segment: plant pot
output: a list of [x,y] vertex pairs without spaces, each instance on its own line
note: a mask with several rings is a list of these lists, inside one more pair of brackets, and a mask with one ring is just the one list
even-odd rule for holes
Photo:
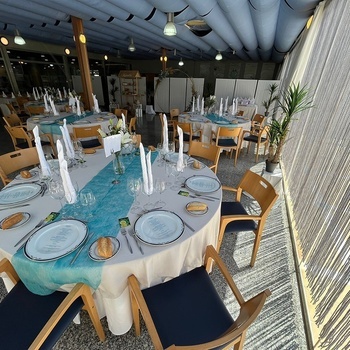
[[273,173],[276,168],[279,164],[280,163],[274,163],[267,160],[265,161],[266,163],[266,171],[272,173]]

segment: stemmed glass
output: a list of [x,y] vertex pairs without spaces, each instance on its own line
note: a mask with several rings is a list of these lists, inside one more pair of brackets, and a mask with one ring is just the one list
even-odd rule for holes
[[141,209],[140,204],[136,199],[137,196],[140,192],[142,184],[142,182],[140,178],[128,177],[127,182],[127,189],[129,194],[134,198],[131,210],[132,213],[139,213]]
[[174,190],[176,191],[177,189],[178,191],[181,186],[181,184],[180,184],[176,181],[176,177],[179,175],[180,171],[177,170],[177,164],[175,163],[170,163],[169,165],[169,169],[168,171],[170,175],[174,177],[174,181],[170,187],[170,189]]
[[159,167],[162,167],[164,163],[164,156],[163,145],[162,143],[158,143],[156,148],[158,153],[158,157],[157,162]]
[[157,178],[155,182],[155,189],[159,194],[159,201],[156,202],[156,207],[158,207],[160,208],[165,206],[167,204],[162,200],[161,195],[165,190],[166,188],[166,183],[163,179]]
[[92,210],[96,202],[96,199],[92,191],[87,189],[83,189],[80,193],[79,197],[81,205],[87,208],[88,208],[88,213],[87,217],[90,218],[92,218],[93,217]]
[[61,211],[63,207],[62,200],[63,199],[65,194],[63,185],[61,181],[55,180],[51,180],[48,184],[48,190],[50,195],[53,199],[57,199],[60,201]]
[[74,141],[74,147],[75,153],[78,158],[78,163],[79,163],[81,167],[86,167],[85,162],[85,154],[84,149],[80,141],[78,140],[76,141]]
[[144,184],[143,180],[141,186],[142,193],[148,196],[148,203],[143,206],[143,207],[146,211],[151,210],[154,208],[154,204],[150,202],[150,197],[153,193],[153,190],[154,188],[151,189],[149,188],[146,189],[144,185]]

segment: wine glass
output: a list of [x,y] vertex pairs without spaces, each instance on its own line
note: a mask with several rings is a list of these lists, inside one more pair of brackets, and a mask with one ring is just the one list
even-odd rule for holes
[[171,189],[176,191],[180,189],[181,185],[180,183],[176,181],[176,179],[180,173],[177,168],[177,164],[175,163],[170,163],[169,166],[169,172],[170,176],[174,177],[174,180],[170,188]]
[[155,182],[155,189],[159,194],[159,199],[156,203],[156,207],[162,208],[167,204],[162,200],[161,196],[164,191],[165,191],[166,187],[166,183],[163,179],[157,178]]
[[163,145],[162,143],[158,143],[156,147],[158,153],[157,162],[159,167],[162,166],[163,166],[164,156],[163,149]]
[[53,199],[58,199],[60,202],[61,209],[63,208],[62,199],[64,198],[65,194],[63,185],[61,181],[55,180],[51,180],[48,184],[48,191],[50,195]]
[[142,180],[141,189],[142,193],[146,195],[147,195],[148,199],[148,203],[143,206],[144,210],[148,211],[153,209],[155,204],[150,202],[150,197],[153,193],[153,185],[151,189],[149,186],[146,188],[145,189],[145,185],[143,181]]
[[87,189],[83,189],[80,193],[79,197],[81,205],[88,209],[88,213],[87,217],[92,219],[93,215],[92,213],[93,209],[94,204],[95,206],[96,200],[96,199],[92,191],[92,190]]
[[140,192],[142,184],[142,182],[140,178],[128,177],[127,182],[127,188],[128,192],[132,197],[133,195],[133,202],[131,210],[132,213],[139,213],[141,209],[139,205],[141,204],[135,199]]

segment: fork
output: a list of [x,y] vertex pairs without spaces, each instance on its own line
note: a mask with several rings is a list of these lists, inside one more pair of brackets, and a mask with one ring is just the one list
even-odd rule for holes
[[120,230],[120,231],[125,238],[129,249],[130,253],[133,253],[133,251],[127,236],[127,234],[126,230],[123,226]]
[[[40,220],[38,224],[22,238],[13,246],[15,247],[19,245],[19,244],[27,239],[33,232],[44,224],[45,219],[41,219],[43,220]],[[18,250],[22,248],[25,243],[25,242],[18,248]]]

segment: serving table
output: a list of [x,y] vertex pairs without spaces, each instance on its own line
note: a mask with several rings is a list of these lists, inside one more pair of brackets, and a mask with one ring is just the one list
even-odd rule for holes
[[[54,261],[44,262],[32,261],[25,257],[21,248],[17,253],[14,244],[51,212],[58,212],[60,208],[59,201],[52,198],[47,194],[32,199],[27,207],[0,211],[0,219],[19,211],[24,211],[30,214],[30,220],[22,226],[11,230],[0,230],[0,259],[5,257],[11,260],[24,283],[35,292],[47,294],[56,289],[70,291],[77,282],[88,283],[95,291],[94,296],[100,316],[107,316],[108,326],[112,333],[117,335],[126,333],[132,325],[132,319],[127,282],[128,275],[135,274],[141,284],[142,289],[173,278],[202,264],[206,246],[210,244],[216,246],[218,235],[222,192],[220,187],[211,195],[214,199],[192,198],[180,195],[168,186],[161,196],[166,205],[162,209],[179,216],[185,223],[183,232],[171,244],[157,245],[146,244],[140,241],[144,255],[140,252],[133,237],[128,237],[134,253],[129,251],[125,237],[119,234],[119,218],[128,216],[132,227],[140,215],[129,211],[133,198],[127,193],[126,186],[128,176],[141,176],[140,157],[133,155],[125,156],[126,173],[118,176],[119,184],[113,186],[112,182],[115,178],[110,157],[106,158],[102,149],[93,154],[86,156],[86,167],[71,170],[70,175],[73,183],[78,183],[81,192],[89,188],[94,192],[97,202],[93,209],[92,218],[86,219],[84,208],[79,207],[79,203],[74,205],[66,205],[63,209],[67,216],[82,220],[88,220],[87,225],[93,236],[82,250],[74,264],[70,265],[76,251]],[[104,262],[96,262],[89,258],[89,246],[100,236],[116,236],[121,248],[114,257]],[[194,216],[185,210],[189,202],[199,200],[208,204],[208,212],[200,216]],[[181,175],[188,179],[196,174],[218,180],[214,173],[208,168],[196,170],[188,166]],[[172,181],[166,174],[165,167],[155,160],[152,166],[154,178],[165,178]],[[142,207],[149,199],[141,194],[136,197]],[[150,195],[151,202],[159,201],[159,194]],[[4,277],[6,288],[11,288],[11,282]],[[21,179],[13,182],[21,183]],[[156,154],[152,154],[153,161]],[[154,217],[158,214],[155,210]],[[189,191],[194,197],[194,193]]]

